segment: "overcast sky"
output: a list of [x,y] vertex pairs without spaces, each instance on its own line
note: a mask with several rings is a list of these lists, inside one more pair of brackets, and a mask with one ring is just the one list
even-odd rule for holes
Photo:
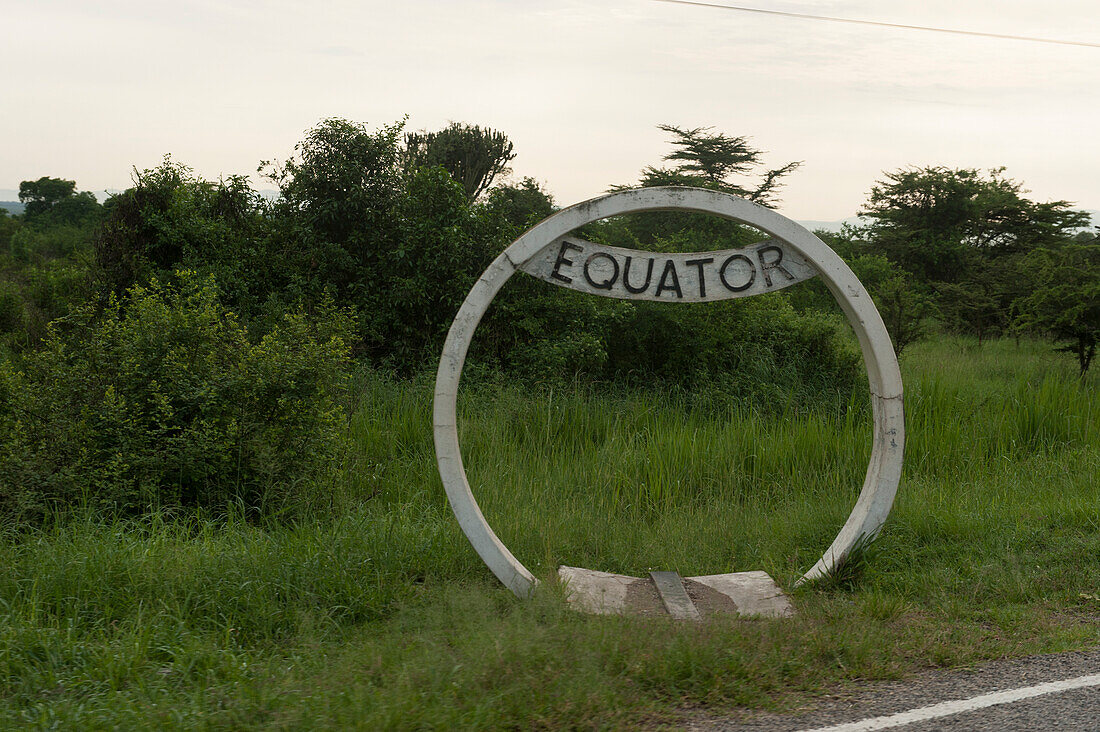
[[[45,175],[75,179],[82,190],[128,187],[131,167],[153,167],[166,152],[204,177],[254,172],[260,160],[287,158],[307,128],[333,115],[376,126],[408,116],[409,129],[436,129],[453,120],[492,126],[515,142],[514,177],[534,176],[565,206],[638,179],[639,171],[670,150],[658,123],[706,127],[750,138],[773,168],[793,159],[805,161],[783,190],[780,210],[797,219],[834,220],[854,214],[882,172],[908,165],[1003,166],[1039,200],[1066,199],[1100,210],[1100,48],[1072,47],[805,20],[638,0],[423,0],[336,2],[206,2],[1,0],[0,59],[6,72],[0,102],[0,190]],[[1100,43],[1100,8],[1094,0],[925,0],[921,3],[865,0],[737,0],[737,4],[767,9]]]

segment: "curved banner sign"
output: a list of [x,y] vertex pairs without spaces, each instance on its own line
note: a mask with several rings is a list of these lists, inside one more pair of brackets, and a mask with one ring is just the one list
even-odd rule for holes
[[625,249],[597,244],[570,235],[556,240],[533,257],[519,266],[520,270],[550,283],[587,293],[623,299],[675,302],[703,302],[750,296],[780,289],[815,276],[818,271],[792,248],[777,240],[766,240],[741,249],[693,253],[659,253]]

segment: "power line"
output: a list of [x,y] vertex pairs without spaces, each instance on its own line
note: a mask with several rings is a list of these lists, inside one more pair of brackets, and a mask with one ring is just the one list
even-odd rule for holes
[[713,8],[750,13],[843,23],[935,32],[962,35],[1060,45],[1100,48],[1100,43],[1054,39],[934,27],[893,23],[791,12],[705,2],[697,0],[652,0],[657,2]]

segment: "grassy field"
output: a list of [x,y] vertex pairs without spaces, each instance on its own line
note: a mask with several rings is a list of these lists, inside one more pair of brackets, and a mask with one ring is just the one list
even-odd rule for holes
[[[259,527],[237,520],[151,518],[140,522],[67,521],[32,534],[9,532],[0,539],[0,726],[75,728],[610,728],[677,723],[684,715],[739,706],[785,708],[852,680],[895,678],[926,667],[964,665],[1006,656],[1097,646],[1100,632],[1100,403],[1097,376],[1081,383],[1071,361],[1037,342],[941,340],[911,347],[903,357],[908,428],[906,471],[893,513],[881,537],[849,571],[830,582],[791,590],[798,617],[782,621],[714,619],[698,626],[657,619],[587,617],[568,611],[552,581],[527,602],[516,600],[483,567],[452,518],[436,473],[430,433],[430,378],[408,384],[366,375],[351,426],[350,466],[333,515],[291,526]],[[649,569],[673,569],[685,575],[764,569],[788,589],[829,544],[854,503],[869,454],[869,413],[862,397],[838,408],[762,414],[706,401],[578,388],[539,392],[481,387],[463,394],[461,430],[469,477],[488,520],[517,557],[544,579],[561,563],[638,575]]]

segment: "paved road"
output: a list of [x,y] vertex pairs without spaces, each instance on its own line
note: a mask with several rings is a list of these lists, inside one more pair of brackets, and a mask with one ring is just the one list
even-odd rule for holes
[[[837,725],[852,725],[835,731],[890,729],[900,732],[927,732],[944,730],[950,732],[1058,730],[1100,730],[1100,651],[1039,656],[993,663],[969,670],[929,672],[901,682],[866,684],[840,696],[829,697],[815,704],[812,710],[792,715],[745,713],[735,717],[698,719],[687,727],[693,732],[796,732],[827,729]],[[892,715],[928,708],[946,702],[984,697],[985,703],[1028,694],[1038,694],[1025,699],[942,715],[913,722],[907,720],[959,709],[954,705],[890,719]],[[1040,693],[1057,687],[1042,685],[1071,679],[1078,688],[1048,693]],[[1039,687],[1014,694],[990,694]],[[978,699],[962,707],[984,703]]]

